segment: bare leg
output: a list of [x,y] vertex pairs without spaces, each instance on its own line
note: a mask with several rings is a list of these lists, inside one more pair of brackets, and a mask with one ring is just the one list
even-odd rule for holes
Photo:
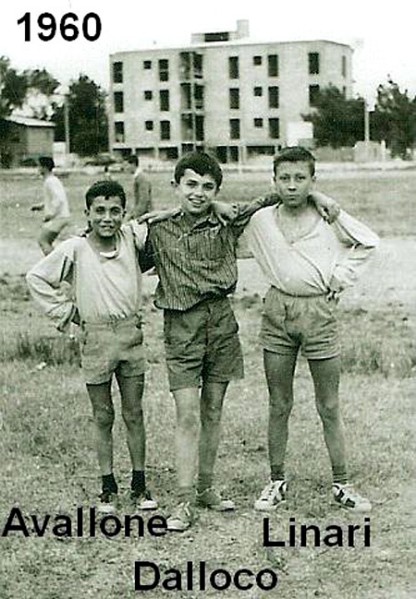
[[270,466],[272,470],[283,471],[288,437],[288,422],[293,404],[293,381],[296,362],[296,355],[281,355],[270,351],[264,350],[263,356],[265,373],[269,392],[269,409],[268,442]]
[[191,489],[194,481],[198,447],[199,422],[200,404],[199,390],[196,386],[195,388],[176,389],[173,393],[176,405],[177,424],[175,440],[176,454],[177,481],[179,489]]
[[114,410],[111,395],[111,381],[97,385],[93,385],[87,384],[87,390],[92,405],[96,436],[96,445],[99,465],[102,476],[111,474],[113,470],[113,452],[112,429],[114,421]]
[[120,391],[121,397],[122,416],[126,427],[127,439],[127,443],[130,455],[133,470],[138,470],[143,471],[145,466],[145,431],[142,404],[142,400],[144,388],[144,375],[133,377],[124,377],[116,373],[116,376]]
[[200,409],[201,428],[199,444],[199,480],[207,487],[211,486],[212,482],[213,472],[219,444],[221,425],[222,406],[228,383],[204,383],[201,396]]
[[333,470],[342,471],[346,471],[346,454],[343,424],[340,410],[339,401],[340,357],[318,360],[309,360],[309,366],[314,383],[316,404],[318,412],[322,422],[325,442],[328,449],[330,459]]

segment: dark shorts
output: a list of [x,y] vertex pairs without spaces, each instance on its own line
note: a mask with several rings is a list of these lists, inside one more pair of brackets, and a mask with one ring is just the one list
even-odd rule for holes
[[115,372],[125,377],[141,376],[145,371],[145,362],[143,348],[143,336],[140,319],[136,317],[126,318],[104,323],[82,323],[80,336],[81,356],[81,364],[85,382],[89,384],[101,384],[109,381]]
[[336,314],[337,305],[335,301],[327,299],[325,295],[306,297],[291,296],[280,292],[276,287],[271,287],[264,298],[264,305],[260,335],[260,342],[263,349],[283,355],[296,355],[300,347],[303,356],[309,359],[328,359],[339,355],[339,345]]
[[213,382],[223,383],[244,377],[242,352],[238,334],[238,326],[230,302],[228,298],[207,299],[188,311],[164,310],[164,327],[165,347],[169,381],[171,391],[184,388],[199,387],[202,382],[214,383]]

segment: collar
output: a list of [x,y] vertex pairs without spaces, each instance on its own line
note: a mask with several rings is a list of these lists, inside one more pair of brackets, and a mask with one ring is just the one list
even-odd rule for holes
[[216,226],[221,223],[211,207],[207,213],[197,218],[192,218],[186,213],[181,209],[176,218],[180,218],[184,222],[189,225],[191,229],[197,228],[207,223],[212,226]]

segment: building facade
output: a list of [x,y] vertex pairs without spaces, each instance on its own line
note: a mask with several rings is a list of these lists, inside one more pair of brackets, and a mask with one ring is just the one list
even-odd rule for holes
[[111,150],[124,156],[134,153],[158,159],[175,159],[184,152],[197,148],[212,150],[222,162],[245,161],[255,154],[272,154],[293,138],[293,131],[302,131],[305,126],[302,116],[313,111],[318,91],[332,84],[342,91],[347,99],[352,96],[352,50],[349,46],[331,41],[261,42],[247,41],[248,22],[239,20],[237,31],[194,34],[189,47],[142,50],[116,53],[110,56],[110,68],[109,137]]

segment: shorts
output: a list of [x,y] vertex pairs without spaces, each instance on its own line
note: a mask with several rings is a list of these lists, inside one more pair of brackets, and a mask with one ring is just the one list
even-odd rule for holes
[[260,334],[259,338],[263,349],[283,355],[292,355],[296,356],[300,347],[302,355],[308,359],[326,359],[338,356],[340,354],[336,313],[337,304],[334,300],[330,300],[324,295],[301,297],[285,294],[272,286],[265,296]]
[[81,367],[86,384],[96,385],[110,381],[114,372],[124,377],[133,377],[142,375],[145,371],[145,362],[143,348],[143,336],[140,317],[135,316],[130,318],[121,319],[100,323],[82,323],[80,338],[81,360]]
[[165,349],[170,391],[185,388],[201,387],[201,382],[214,383],[224,383],[234,379],[243,378],[244,373],[242,352],[238,334],[238,326],[229,299],[223,297],[207,299],[186,311],[164,310],[164,327]]

